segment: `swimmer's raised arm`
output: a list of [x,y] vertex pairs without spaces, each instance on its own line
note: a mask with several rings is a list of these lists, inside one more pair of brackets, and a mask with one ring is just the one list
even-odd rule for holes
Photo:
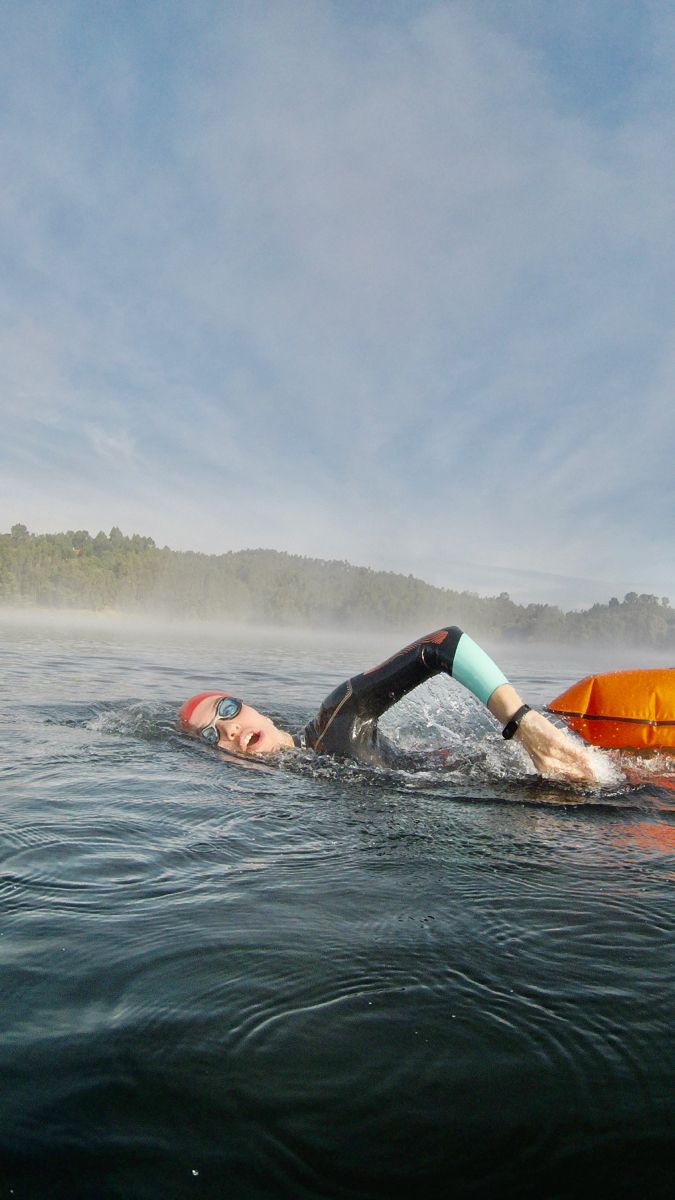
[[514,737],[523,747],[540,774],[577,782],[594,782],[596,777],[587,751],[545,717],[524,704],[522,698],[493,661],[467,634],[456,630],[450,630],[457,637],[450,660],[442,642],[439,648],[440,657],[449,660],[442,667],[481,700],[500,723],[507,738]]

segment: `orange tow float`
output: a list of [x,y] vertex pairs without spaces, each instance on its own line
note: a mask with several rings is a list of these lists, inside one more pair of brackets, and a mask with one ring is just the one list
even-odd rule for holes
[[570,687],[548,704],[547,710],[563,718],[569,726],[587,742],[598,747],[619,749],[666,748],[675,749],[675,668],[618,671],[588,676]]

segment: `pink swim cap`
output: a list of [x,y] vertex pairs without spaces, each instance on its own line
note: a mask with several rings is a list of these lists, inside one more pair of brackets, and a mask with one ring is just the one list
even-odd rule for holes
[[207,698],[214,697],[226,697],[228,694],[221,691],[207,691],[194,695],[184,702],[178,713],[178,721],[182,726],[189,727],[192,714],[199,703]]

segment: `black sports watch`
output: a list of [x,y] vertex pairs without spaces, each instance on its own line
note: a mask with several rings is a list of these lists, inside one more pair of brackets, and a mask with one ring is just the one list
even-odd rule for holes
[[527,704],[523,704],[504,727],[502,731],[503,739],[510,740],[517,731],[524,716],[531,710],[531,706]]

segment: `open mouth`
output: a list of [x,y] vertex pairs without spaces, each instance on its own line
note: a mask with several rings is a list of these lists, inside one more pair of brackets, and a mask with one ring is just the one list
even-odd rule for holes
[[261,736],[260,732],[252,732],[244,735],[240,741],[241,749],[245,752],[250,752],[253,750],[260,740]]

